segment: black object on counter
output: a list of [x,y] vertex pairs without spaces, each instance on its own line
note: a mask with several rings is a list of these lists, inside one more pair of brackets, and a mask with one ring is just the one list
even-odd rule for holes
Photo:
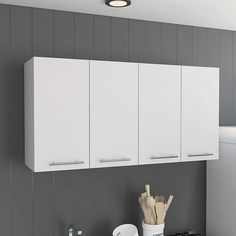
[[170,235],[168,236],[201,236],[201,234],[197,234],[192,232],[185,232],[181,233],[178,233]]

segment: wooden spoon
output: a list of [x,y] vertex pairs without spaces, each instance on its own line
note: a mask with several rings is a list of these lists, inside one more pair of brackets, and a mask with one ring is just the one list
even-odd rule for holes
[[159,196],[155,196],[155,201],[158,202],[159,202]]
[[157,218],[155,210],[155,207],[156,203],[153,197],[149,196],[151,197],[146,197],[146,202],[147,206],[151,209],[150,220],[149,219],[150,224],[156,224]]
[[165,201],[164,196],[160,196],[159,199],[159,201],[164,203],[164,199]]
[[163,218],[164,210],[165,206],[163,202],[156,202],[155,207],[157,218],[157,223],[158,225],[163,223]]

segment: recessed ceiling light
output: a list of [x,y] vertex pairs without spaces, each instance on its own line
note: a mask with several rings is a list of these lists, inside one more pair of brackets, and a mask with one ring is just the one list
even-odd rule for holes
[[117,7],[117,8],[121,7],[125,7],[130,5],[131,4],[131,0],[106,0],[105,4],[106,2],[106,6],[107,5],[111,7]]

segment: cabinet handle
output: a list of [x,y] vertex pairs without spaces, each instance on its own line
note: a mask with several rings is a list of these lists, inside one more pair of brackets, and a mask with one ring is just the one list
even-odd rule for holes
[[129,158],[116,158],[114,159],[100,159],[99,162],[102,163],[117,162],[123,162],[132,160]]
[[165,159],[174,158],[178,158],[178,155],[172,155],[170,156],[152,156],[149,158],[153,160],[158,159]]
[[49,166],[56,166],[67,165],[71,165],[84,164],[84,161],[72,161],[70,162],[53,162],[49,163]]
[[211,153],[204,153],[202,154],[192,154],[188,155],[188,157],[192,157],[205,156],[211,156],[215,154]]

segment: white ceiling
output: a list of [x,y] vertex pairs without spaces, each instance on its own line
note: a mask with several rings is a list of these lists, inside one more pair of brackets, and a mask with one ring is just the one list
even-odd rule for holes
[[19,5],[26,6],[43,8],[61,10],[86,13],[122,17],[147,20],[188,25],[226,29],[231,30],[236,30],[236,0],[132,0],[132,5],[126,8],[115,9],[107,6],[104,3],[105,0],[0,0],[0,3]]

